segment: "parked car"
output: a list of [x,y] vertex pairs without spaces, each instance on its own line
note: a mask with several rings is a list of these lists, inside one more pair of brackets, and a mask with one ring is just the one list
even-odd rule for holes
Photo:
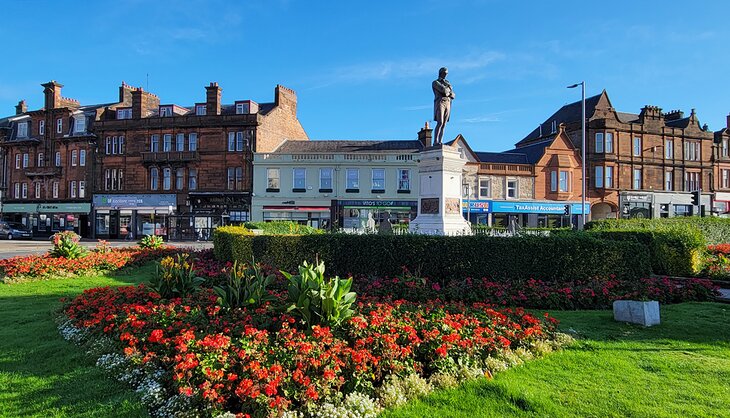
[[0,238],[4,238],[9,240],[16,239],[32,239],[32,233],[30,229],[21,223],[13,222],[0,221]]

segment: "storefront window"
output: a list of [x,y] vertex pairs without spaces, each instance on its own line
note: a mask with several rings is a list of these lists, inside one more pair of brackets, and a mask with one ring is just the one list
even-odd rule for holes
[[674,216],[679,217],[693,216],[692,215],[692,206],[690,205],[674,205]]

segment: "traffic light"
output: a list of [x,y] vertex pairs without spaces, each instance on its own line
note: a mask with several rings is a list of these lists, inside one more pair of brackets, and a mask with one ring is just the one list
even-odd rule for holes
[[692,205],[697,206],[701,205],[700,204],[700,201],[701,191],[699,190],[697,190],[692,192]]
[[566,216],[570,216],[571,214],[571,206],[570,204],[566,204],[565,206],[564,204],[564,215]]

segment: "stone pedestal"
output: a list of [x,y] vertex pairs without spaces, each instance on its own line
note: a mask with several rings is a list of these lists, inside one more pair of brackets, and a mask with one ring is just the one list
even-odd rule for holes
[[626,322],[639,324],[647,327],[660,324],[659,301],[644,301],[622,300],[613,301],[613,311],[615,320],[621,322]]
[[413,233],[433,235],[466,235],[471,234],[471,227],[462,215],[462,169],[466,163],[455,148],[446,145],[428,148],[420,153],[418,164],[420,191],[417,217],[410,223],[409,230]]

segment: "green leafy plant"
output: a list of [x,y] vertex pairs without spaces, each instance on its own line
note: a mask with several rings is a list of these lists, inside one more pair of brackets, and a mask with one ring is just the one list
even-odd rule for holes
[[230,308],[247,306],[256,308],[267,302],[276,300],[276,298],[267,291],[267,287],[275,280],[275,276],[271,274],[267,276],[263,272],[261,266],[253,263],[249,265],[235,261],[233,266],[226,270],[227,282],[221,286],[214,286],[213,289],[219,297],[218,300],[219,305]]
[[157,264],[155,273],[150,282],[151,287],[163,298],[168,299],[174,297],[182,297],[190,295],[199,290],[200,286],[205,282],[205,279],[197,276],[194,270],[194,266],[189,254],[184,253],[175,255],[175,257],[165,257]]
[[75,259],[83,257],[86,253],[86,249],[79,244],[80,236],[72,231],[64,231],[54,234],[52,239],[53,247],[50,252],[50,255],[57,258],[62,257],[69,259]]
[[326,266],[321,262],[311,264],[305,261],[298,269],[299,274],[295,275],[282,272],[289,282],[287,304],[286,311],[301,318],[310,329],[315,325],[336,326],[353,316],[354,311],[352,307],[356,298],[356,293],[350,291],[352,284],[352,278],[342,279],[336,276],[327,280],[324,275]]
[[162,247],[164,242],[162,236],[152,235],[145,235],[138,243],[139,247],[143,249],[158,249]]

